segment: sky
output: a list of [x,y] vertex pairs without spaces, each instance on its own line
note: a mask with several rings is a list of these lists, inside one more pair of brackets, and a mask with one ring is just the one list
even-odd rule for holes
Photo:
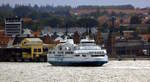
[[115,5],[123,5],[130,4],[136,7],[144,8],[145,7],[150,7],[150,0],[0,0],[0,5],[9,3],[11,6],[15,6],[13,5],[18,4],[26,5],[31,4],[32,6],[36,4],[40,6],[45,5],[51,5],[55,6],[62,5],[62,6],[69,5],[73,7],[75,7],[81,5],[98,5],[102,6]]

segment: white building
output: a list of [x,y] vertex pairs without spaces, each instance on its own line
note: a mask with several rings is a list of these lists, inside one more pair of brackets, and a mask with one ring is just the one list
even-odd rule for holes
[[23,34],[22,33],[22,19],[20,18],[6,18],[5,21],[5,34],[9,36],[14,36]]

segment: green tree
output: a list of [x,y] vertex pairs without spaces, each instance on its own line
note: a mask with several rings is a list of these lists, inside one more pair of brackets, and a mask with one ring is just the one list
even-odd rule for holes
[[77,26],[76,21],[76,19],[70,16],[70,17],[64,19],[64,27],[68,27],[66,28],[71,27],[76,27]]
[[130,20],[130,24],[141,24],[142,21],[140,16],[136,15],[132,16]]
[[60,27],[64,24],[62,24],[62,20],[60,18],[56,17],[51,17],[53,18],[43,20],[42,24],[43,23],[45,25],[51,26],[52,27]]
[[32,8],[31,8],[27,6],[17,6],[19,7],[15,7],[13,11],[14,12],[16,16],[21,17],[26,17],[31,11],[32,13]]
[[98,26],[98,21],[96,19],[90,18],[82,18],[78,20],[77,19],[77,23],[79,27],[94,27]]

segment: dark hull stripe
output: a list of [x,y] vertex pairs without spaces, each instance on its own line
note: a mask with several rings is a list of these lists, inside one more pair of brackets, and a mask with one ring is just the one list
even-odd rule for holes
[[61,61],[63,62],[57,61],[49,61],[50,64],[57,66],[70,66],[68,65],[73,66],[101,66],[106,63],[109,61],[89,61],[81,62],[67,61]]

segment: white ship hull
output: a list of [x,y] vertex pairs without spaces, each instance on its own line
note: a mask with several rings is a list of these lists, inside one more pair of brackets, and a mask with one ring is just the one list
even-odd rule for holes
[[57,57],[53,55],[52,56],[48,56],[48,62],[53,65],[97,65],[101,66],[106,63],[108,62],[108,58],[107,55],[106,55],[102,57],[70,57],[72,56],[68,57],[70,56],[64,57],[66,56],[58,57]]

